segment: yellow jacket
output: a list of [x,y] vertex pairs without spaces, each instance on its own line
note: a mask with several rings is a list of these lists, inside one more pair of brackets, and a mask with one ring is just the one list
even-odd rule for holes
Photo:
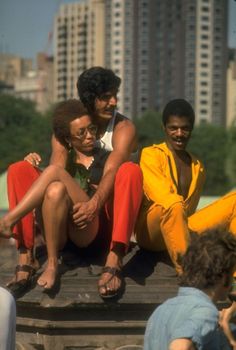
[[205,171],[202,163],[197,158],[190,154],[192,161],[192,180],[190,186],[188,195],[186,199],[177,193],[177,187],[178,181],[176,165],[172,153],[167,146],[165,142],[161,144],[155,144],[149,147],[145,147],[142,151],[140,165],[143,172],[144,182],[144,193],[150,205],[152,203],[163,206],[166,210],[175,203],[179,202],[183,202],[188,216],[194,213],[198,204],[201,192],[205,179]]

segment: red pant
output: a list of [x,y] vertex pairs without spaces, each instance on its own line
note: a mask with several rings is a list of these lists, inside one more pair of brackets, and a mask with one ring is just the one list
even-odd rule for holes
[[[40,175],[40,170],[34,167],[26,161],[20,161],[9,166],[7,176],[7,188],[8,192],[9,210],[13,209],[22,198],[29,189],[33,183]],[[13,230],[17,237],[16,241],[18,247],[22,246],[28,249],[33,248],[34,242],[34,218],[33,211],[24,217],[16,224]]]
[[[142,198],[142,173],[140,168],[138,165],[131,162],[123,163],[118,170],[115,179],[113,200],[108,201],[106,205],[106,212],[108,216],[108,221],[112,220],[112,242],[120,242],[128,246],[138,213]],[[7,179],[9,204],[10,209],[14,208],[28,190],[32,184],[40,175],[40,170],[36,169],[26,161],[21,161],[11,165],[8,170],[8,175]],[[14,228],[14,232],[17,236],[17,243],[18,247],[22,245],[29,249],[33,248],[34,240],[34,217],[33,213],[28,213]]]
[[128,247],[130,239],[132,234],[139,210],[141,204],[143,193],[143,178],[141,168],[137,164],[130,162],[124,162],[120,167],[117,172],[115,180],[114,189],[113,201],[108,201],[105,207],[107,214],[109,220],[112,220],[112,236],[111,249],[114,242],[119,242],[123,243]]

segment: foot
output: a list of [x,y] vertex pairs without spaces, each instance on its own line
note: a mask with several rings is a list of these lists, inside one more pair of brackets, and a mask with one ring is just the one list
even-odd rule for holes
[[48,260],[47,265],[44,271],[40,277],[38,279],[37,284],[47,290],[49,290],[53,288],[55,284],[57,276],[58,270],[58,260],[53,258]]
[[122,264],[122,260],[115,252],[111,251],[108,255],[107,260],[100,279],[98,283],[98,288],[100,296],[105,298],[111,296],[115,296],[122,287],[123,281],[121,275]]
[[[39,268],[39,264],[37,260],[34,259],[33,254],[31,249],[23,249],[22,252],[20,248],[18,262],[18,266],[23,266],[25,265],[30,266],[34,269],[36,270]],[[30,271],[26,271],[19,269],[18,268],[13,278],[10,282],[8,282],[6,286],[8,287],[13,284],[17,282],[19,282],[23,280],[28,280],[30,276]]]
[[0,219],[0,237],[3,238],[8,239],[13,237],[12,228],[12,226],[5,217],[4,217]]

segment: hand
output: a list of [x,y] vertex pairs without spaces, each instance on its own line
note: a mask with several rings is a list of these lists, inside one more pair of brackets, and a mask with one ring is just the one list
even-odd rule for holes
[[220,312],[219,323],[223,330],[233,350],[236,350],[236,340],[234,339],[234,335],[231,329],[230,322],[233,316],[235,315],[236,311],[236,302],[234,301],[231,305],[231,306],[225,309],[222,309]]
[[29,153],[24,159],[25,160],[31,164],[32,165],[36,167],[39,166],[39,165],[41,161],[42,160],[40,155],[34,152],[33,153]]
[[73,220],[75,224],[76,225],[81,229],[85,228],[88,224],[88,223],[92,222],[98,213],[98,211],[96,203],[93,199],[91,199],[87,202],[80,202],[76,203],[73,207]]

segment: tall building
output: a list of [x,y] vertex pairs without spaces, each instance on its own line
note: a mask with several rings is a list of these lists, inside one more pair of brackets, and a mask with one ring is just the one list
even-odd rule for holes
[[181,97],[188,99],[194,105],[196,112],[197,122],[211,122],[221,125],[225,125],[225,108],[227,37],[227,1],[215,0],[106,0],[106,65],[111,67],[121,76],[123,83],[120,95],[120,106],[124,113],[133,118],[138,117],[147,109],[162,109],[166,102],[171,99]]
[[120,111],[132,119],[138,118],[148,109],[161,110],[168,100],[175,98],[186,98],[194,106],[196,113],[196,123],[207,122],[225,126],[226,120],[226,79],[227,57],[227,1],[218,0],[85,0],[79,3],[62,5],[55,21],[56,43],[55,55],[56,59],[55,71],[56,99],[63,99],[77,95],[76,88],[76,80],[81,71],[94,65],[103,65],[114,70],[122,79],[118,102]]
[[[195,52],[196,61],[195,66],[195,95],[194,102],[197,119],[197,121],[205,121],[220,125],[225,125],[226,121],[226,81],[227,59],[228,50],[227,45],[227,1],[211,0],[196,1],[192,8],[196,16],[196,29]],[[189,3],[190,2],[186,1],[187,9],[190,10]],[[186,89],[185,94],[188,98],[188,90]]]
[[15,55],[3,53],[0,53],[0,81],[5,83],[5,84],[14,86],[15,80],[26,75],[31,69],[32,71],[33,63],[32,59],[28,59],[20,57]]
[[48,108],[53,101],[52,95],[53,93],[53,61],[52,57],[48,57],[45,53],[39,53],[37,56],[37,64],[36,69],[33,69],[33,59],[27,59],[17,56],[9,54],[0,54],[0,93],[10,94],[24,99],[28,99],[35,102],[38,110],[42,112]]
[[42,92],[42,96],[40,100],[41,101],[39,106],[38,107],[39,110],[44,111],[48,109],[49,107],[53,102],[53,98],[54,98],[53,94],[54,88],[53,84],[54,82],[54,60],[52,56],[48,56],[45,52],[41,52],[37,54],[36,60],[37,74],[39,78],[40,87]]
[[104,48],[105,30],[104,7],[104,0],[85,0],[87,1],[61,5],[58,13],[55,18],[54,27],[55,52],[54,81],[54,101],[64,100],[68,98],[77,97],[76,82],[79,74],[86,68],[96,65],[104,66]]
[[227,126],[229,127],[232,125],[236,126],[236,49],[231,51],[232,56],[229,59],[229,64],[227,70],[227,114],[226,112],[227,118]]

